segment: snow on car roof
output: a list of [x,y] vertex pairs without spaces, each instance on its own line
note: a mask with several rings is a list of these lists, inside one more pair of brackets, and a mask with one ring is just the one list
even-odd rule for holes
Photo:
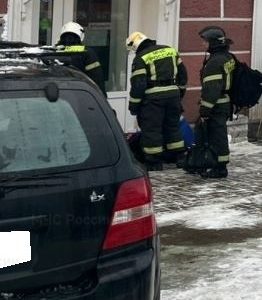
[[12,73],[25,70],[31,69],[35,66],[46,65],[41,58],[41,54],[45,53],[45,54],[50,52],[52,53],[55,51],[51,51],[52,47],[40,47],[12,47],[8,48],[8,47],[0,49],[0,74]]
[[[31,45],[21,42],[6,42],[0,41],[0,73],[1,77],[7,74],[13,74],[11,75],[21,74],[25,75],[32,74],[32,72],[38,71],[39,72],[46,71],[55,76],[61,76],[61,74],[68,76],[72,76],[71,72],[68,73],[68,68],[62,68],[65,66],[68,67],[72,67],[72,53],[68,54],[67,52],[59,51],[53,46],[39,46]],[[57,68],[58,66],[63,67],[61,68]]]
[[17,58],[14,59],[10,58],[0,58],[0,72],[1,74],[5,73],[11,73],[16,72],[20,70],[26,70],[30,68],[32,68],[33,65],[43,65],[43,62],[39,60],[35,59],[25,58],[27,59]]
[[26,53],[42,53],[48,48],[34,47],[25,47],[19,48],[19,47],[17,48],[8,48],[0,49],[0,54],[5,54],[9,52],[13,52]]

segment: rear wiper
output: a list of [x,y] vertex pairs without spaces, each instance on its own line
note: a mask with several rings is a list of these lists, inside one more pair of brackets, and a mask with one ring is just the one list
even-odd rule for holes
[[48,183],[30,184],[11,184],[7,183],[4,185],[0,185],[0,198],[4,198],[6,194],[14,191],[18,189],[30,189],[30,188],[34,189],[39,188],[48,188],[52,187],[63,186],[67,185],[67,183],[61,183],[57,184],[57,183],[52,184]]
[[9,175],[3,176],[0,175],[0,184],[3,183],[5,184],[8,183],[22,181],[33,180],[37,180],[56,179],[65,179],[72,178],[68,175],[52,174],[37,174],[29,176],[24,176],[20,174],[13,175],[7,176]]

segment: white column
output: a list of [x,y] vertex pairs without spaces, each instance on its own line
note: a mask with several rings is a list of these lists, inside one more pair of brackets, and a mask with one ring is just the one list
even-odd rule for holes
[[8,40],[13,41],[21,41],[36,44],[38,41],[39,17],[40,0],[9,0],[8,7]]
[[178,47],[178,41],[179,21],[180,1],[178,0],[159,0],[160,4],[159,8],[158,23],[157,39],[159,43],[166,44],[173,46]]
[[253,27],[252,48],[252,55],[251,59],[253,69],[254,68],[256,68],[262,71],[262,50],[261,52],[262,46],[261,30],[262,26],[262,1],[260,0],[254,0],[253,22]]
[[[251,65],[254,69],[258,69],[261,73],[262,71],[262,38],[261,34],[262,22],[262,1],[260,0],[254,0],[253,21],[253,29],[252,44],[252,48]],[[250,110],[250,111],[249,115],[250,119],[260,119],[261,121],[262,115],[262,100],[260,97],[260,103]]]
[[74,13],[74,0],[54,0],[53,9],[53,17],[52,38],[52,44],[55,44],[58,40],[60,35],[61,29],[64,24],[68,22],[73,21]]
[[17,41],[21,40],[21,15],[21,8],[22,2],[19,0],[9,0],[8,7],[8,40],[13,41]]
[[24,1],[23,6],[22,4],[21,21],[22,29],[21,36],[21,40],[25,42],[34,44],[38,44],[39,30],[39,23],[40,5],[40,1],[31,0]]

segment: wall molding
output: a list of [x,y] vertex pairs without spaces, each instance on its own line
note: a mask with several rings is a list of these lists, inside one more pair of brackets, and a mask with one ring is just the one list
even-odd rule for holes
[[180,18],[180,21],[184,21],[188,22],[193,21],[231,21],[229,22],[235,21],[233,22],[243,21],[252,22],[252,18],[213,18],[215,17],[209,18],[205,17],[201,17],[199,18]]
[[[206,52],[180,52],[180,55],[183,56],[200,56],[205,55]],[[235,54],[249,54],[252,52],[249,50],[243,50],[239,51],[229,51]]]

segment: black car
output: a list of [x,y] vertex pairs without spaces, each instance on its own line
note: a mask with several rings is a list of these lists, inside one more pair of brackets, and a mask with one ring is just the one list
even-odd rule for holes
[[95,84],[82,73],[71,67],[54,63],[58,60],[44,53],[34,54],[14,49],[10,52],[1,50],[0,55],[0,232],[22,232],[30,234],[31,261],[0,268],[0,299],[32,299],[143,300],[160,300],[159,238],[153,208],[151,185],[148,176],[133,158],[116,117],[106,100]]

